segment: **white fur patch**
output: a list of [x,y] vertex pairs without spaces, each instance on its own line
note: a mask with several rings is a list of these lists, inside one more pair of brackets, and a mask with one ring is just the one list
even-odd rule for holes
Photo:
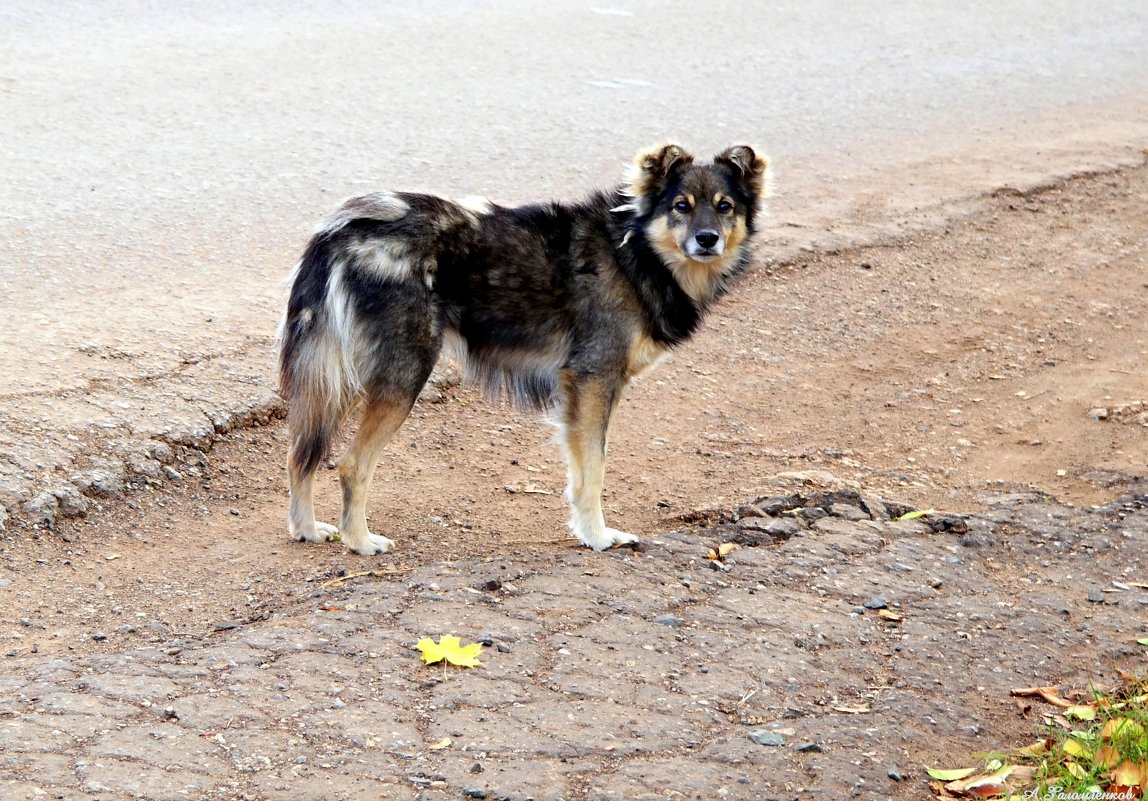
[[457,204],[468,211],[481,216],[490,214],[493,208],[492,202],[487,198],[480,196],[466,196],[457,200]]
[[405,216],[410,210],[410,205],[392,192],[382,191],[375,193],[352,198],[344,203],[342,207],[320,227],[318,234],[331,234],[336,233],[352,221],[358,219],[369,219],[385,222],[394,222]]

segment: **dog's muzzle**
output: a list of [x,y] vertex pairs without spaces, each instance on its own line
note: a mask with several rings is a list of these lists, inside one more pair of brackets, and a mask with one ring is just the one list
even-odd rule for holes
[[724,247],[723,237],[717,232],[709,230],[704,230],[696,233],[687,243],[687,255],[691,258],[701,261],[706,261],[720,256]]

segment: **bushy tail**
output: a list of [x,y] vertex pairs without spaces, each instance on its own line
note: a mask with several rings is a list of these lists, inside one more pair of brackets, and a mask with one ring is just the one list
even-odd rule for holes
[[338,430],[341,419],[357,393],[359,384],[353,362],[350,312],[331,259],[331,236],[321,232],[311,240],[295,272],[287,311],[280,330],[279,376],[280,393],[288,402],[288,421],[291,441],[289,458],[292,468],[304,475],[313,471],[325,457]]

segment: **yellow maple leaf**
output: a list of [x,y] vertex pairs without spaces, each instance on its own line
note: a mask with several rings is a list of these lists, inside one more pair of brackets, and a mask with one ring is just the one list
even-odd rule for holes
[[452,635],[442,635],[436,644],[432,638],[423,638],[417,644],[417,648],[422,652],[421,659],[428,664],[432,664],[444,660],[452,664],[464,667],[473,667],[481,665],[476,656],[482,651],[482,644],[474,644],[462,646],[459,637]]

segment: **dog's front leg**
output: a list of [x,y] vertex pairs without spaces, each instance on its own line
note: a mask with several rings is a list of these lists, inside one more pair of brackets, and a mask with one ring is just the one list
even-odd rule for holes
[[606,527],[602,507],[602,494],[609,423],[622,387],[622,378],[580,377],[568,371],[562,375],[562,438],[566,453],[568,472],[567,498],[571,507],[570,527],[575,535],[585,544],[597,552],[614,546],[639,541],[637,536]]

